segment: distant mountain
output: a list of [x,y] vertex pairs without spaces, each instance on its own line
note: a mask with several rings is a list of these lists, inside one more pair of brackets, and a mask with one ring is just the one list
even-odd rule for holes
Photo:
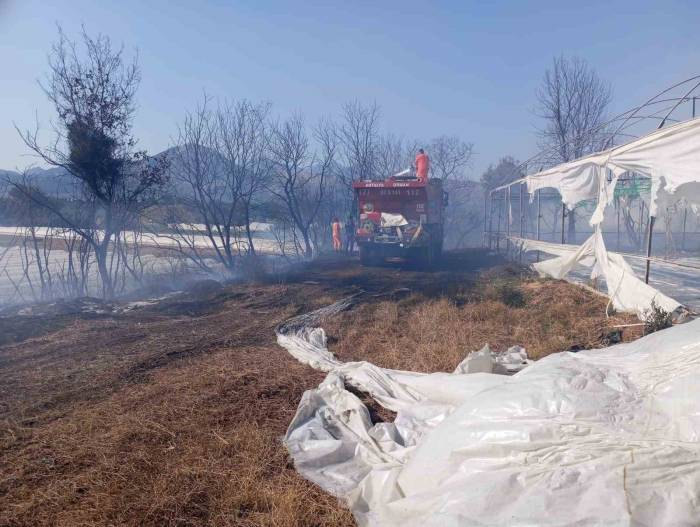
[[[168,162],[168,173],[170,177],[170,186],[173,191],[183,195],[191,195],[192,191],[191,187],[181,177],[184,171],[184,164],[194,161],[186,158],[191,154],[184,146],[174,146],[153,156],[155,158],[165,158]],[[211,158],[217,171],[224,171],[225,161],[216,151],[203,147],[206,152]]]
[[[70,198],[73,194],[72,190],[76,180],[66,171],[59,167],[43,168],[35,167],[28,170],[38,188],[49,195],[66,198]],[[169,162],[168,171],[170,175],[170,190],[186,194],[191,193],[191,188],[178,177],[183,171],[183,164],[186,160],[188,154],[187,150],[180,146],[176,146],[167,149],[151,157],[155,159],[166,158]],[[3,190],[2,181],[7,178],[16,179],[20,177],[19,172],[0,169],[0,194]],[[215,159],[215,163],[223,170],[224,160],[214,150],[208,153]]]
[[[40,190],[49,195],[61,198],[69,198],[74,195],[72,191],[75,180],[66,170],[60,167],[40,168],[42,167],[34,167],[27,170],[34,183]],[[21,177],[20,173],[16,171],[0,169],[0,192],[3,191],[2,181],[8,179],[13,180],[17,180]],[[173,149],[169,149],[153,156],[155,158],[160,158],[164,156],[170,157],[170,154]]]
[[[59,197],[69,197],[71,187],[73,183],[70,175],[63,169],[59,167],[45,168],[35,167],[28,170],[28,173],[31,177],[34,184],[47,194]],[[18,171],[4,170],[0,169],[0,182],[6,180],[19,180],[21,175]]]
[[28,171],[31,176],[34,180],[36,185],[47,194],[59,197],[67,197],[71,195],[70,190],[73,185],[73,180],[69,173],[62,168],[58,167],[54,167],[46,169],[35,167]]

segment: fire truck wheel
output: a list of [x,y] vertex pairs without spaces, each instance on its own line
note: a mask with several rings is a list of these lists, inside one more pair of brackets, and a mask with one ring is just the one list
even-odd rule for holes
[[422,248],[420,252],[419,263],[421,268],[425,270],[430,270],[433,268],[435,261],[435,249],[434,245],[430,244]]
[[442,240],[438,240],[435,244],[435,259],[440,259],[442,255],[443,251],[443,242]]
[[379,264],[379,259],[378,255],[375,250],[365,246],[359,249],[361,265],[366,266],[375,266]]
[[360,261],[361,265],[365,266],[369,265],[368,256],[368,249],[363,247],[359,247],[359,253]]

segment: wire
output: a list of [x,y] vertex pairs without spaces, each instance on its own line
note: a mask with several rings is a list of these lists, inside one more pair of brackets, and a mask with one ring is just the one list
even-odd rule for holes
[[664,118],[660,125],[659,124],[659,129],[663,127],[666,121],[670,115],[679,105],[683,100],[684,99],[697,88],[700,86],[700,82],[699,82],[692,87],[680,101],[678,101],[675,105]]
[[[696,75],[685,80],[675,84],[668,88],[657,94],[653,97],[640,106],[634,109],[634,111],[630,117],[634,117],[637,111],[645,107],[650,104],[664,94],[667,93],[673,89],[681,86],[684,84],[691,82],[695,80],[700,79],[700,75]],[[620,128],[626,123],[624,121]]]

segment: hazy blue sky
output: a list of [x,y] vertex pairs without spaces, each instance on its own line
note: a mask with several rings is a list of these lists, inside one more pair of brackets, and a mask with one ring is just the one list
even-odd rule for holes
[[696,1],[596,1],[502,2],[326,1],[266,2],[262,0],[193,2],[177,1],[66,1],[0,0],[0,168],[18,168],[32,163],[12,126],[13,121],[23,127],[32,126],[36,112],[45,126],[53,113],[36,82],[46,70],[46,56],[60,23],[69,35],[76,36],[82,22],[91,33],[102,31],[131,50],[138,48],[143,73],[135,131],[141,145],[154,153],[167,147],[185,108],[194,106],[204,89],[213,96],[270,101],[281,116],[300,109],[312,120],[337,112],[342,103],[355,98],[381,105],[384,130],[409,137],[427,138],[441,134],[455,134],[475,143],[474,175],[506,153],[523,159],[535,151],[535,91],[554,54],[583,56],[614,87],[615,110],[626,109],[676,81],[700,72],[700,4]]

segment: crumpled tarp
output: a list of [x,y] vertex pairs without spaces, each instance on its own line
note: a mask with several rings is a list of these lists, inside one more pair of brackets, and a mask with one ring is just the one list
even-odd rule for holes
[[406,219],[403,215],[399,214],[388,213],[382,212],[380,219],[382,227],[399,227],[403,226],[408,225],[408,221]]
[[[700,513],[700,320],[655,333],[635,342],[598,350],[550,355],[512,376],[483,373],[445,373],[423,374],[382,369],[366,362],[340,363],[326,350],[324,330],[308,325],[339,308],[337,304],[306,319],[278,329],[278,343],[299,360],[330,373],[318,388],[305,392],[284,440],[300,474],[346,501],[360,525],[402,526],[485,525],[494,526],[697,525]],[[359,398],[345,388],[346,383],[372,394],[379,403],[397,413],[393,422],[372,424],[368,410]]]
[[595,233],[580,246],[562,245],[514,237],[512,241],[526,251],[538,250],[547,253],[556,255],[556,257],[532,264],[533,268],[541,275],[563,280],[578,264],[591,267],[591,278],[604,278],[607,288],[607,294],[614,308],[619,311],[634,313],[641,319],[645,318],[654,303],[668,312],[672,312],[681,307],[680,303],[647,284],[638,278],[631,267],[619,253],[607,252],[600,229],[596,228]]
[[528,359],[526,351],[523,347],[516,345],[509,348],[504,352],[501,353],[492,351],[487,343],[483,348],[478,351],[470,353],[456,368],[453,373],[495,373],[509,375],[516,373],[533,362]]
[[[626,144],[587,156],[526,177],[528,192],[532,194],[542,188],[555,188],[561,193],[563,202],[570,208],[581,201],[598,198],[597,207],[590,221],[592,226],[602,223],[604,209],[612,199],[614,187],[618,177],[628,171],[644,175],[651,179],[651,193],[650,214],[656,217],[657,197],[660,188],[671,194],[684,184],[700,181],[700,117],[661,129]],[[612,177],[608,178],[608,170]]]

